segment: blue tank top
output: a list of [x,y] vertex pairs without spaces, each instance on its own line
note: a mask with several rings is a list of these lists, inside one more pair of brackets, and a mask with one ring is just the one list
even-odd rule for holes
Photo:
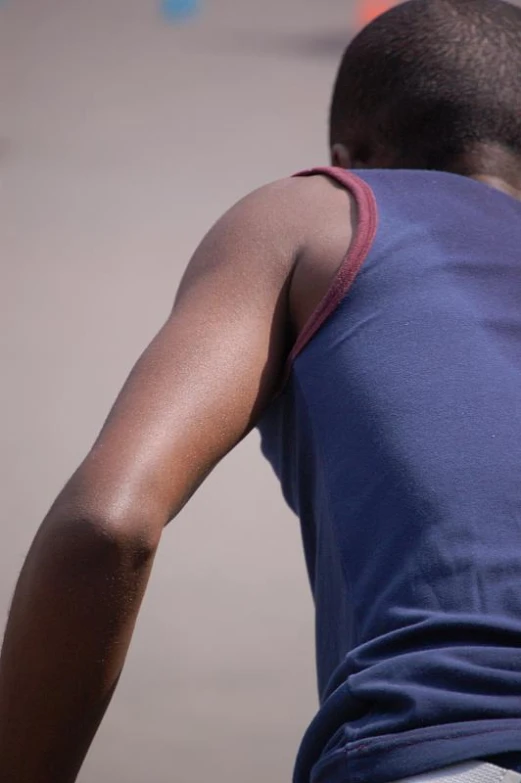
[[476,181],[446,173],[415,171],[364,171],[356,174],[321,168],[304,174],[325,173],[343,183],[357,201],[358,230],[348,255],[324,299],[299,338],[291,356],[285,386],[259,422],[263,452],[274,468],[288,504],[300,518],[306,561],[316,609],[316,644],[320,709],[302,741],[295,768],[294,783],[384,783],[470,759],[521,751],[521,202]]

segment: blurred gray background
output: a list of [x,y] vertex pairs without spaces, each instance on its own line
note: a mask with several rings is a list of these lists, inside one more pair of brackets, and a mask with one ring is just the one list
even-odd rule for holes
[[[53,499],[88,450],[132,364],[168,314],[181,275],[197,243],[219,215],[252,188],[327,160],[327,108],[336,66],[350,35],[353,2],[336,0],[204,0],[200,15],[184,25],[167,24],[159,14],[156,0],[3,0],[0,4],[0,160],[1,474],[2,478],[0,612],[2,632],[15,581],[32,538]],[[164,537],[122,681],[80,778],[81,783],[212,783],[289,781],[298,744],[316,709],[312,604],[305,573],[297,522],[283,504],[275,480],[261,458],[255,433],[216,470]]]

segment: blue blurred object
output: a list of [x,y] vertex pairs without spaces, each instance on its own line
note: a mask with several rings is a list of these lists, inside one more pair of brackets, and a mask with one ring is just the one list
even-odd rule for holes
[[199,8],[198,0],[161,0],[161,11],[164,17],[169,21],[173,22],[182,21],[193,16],[198,12]]

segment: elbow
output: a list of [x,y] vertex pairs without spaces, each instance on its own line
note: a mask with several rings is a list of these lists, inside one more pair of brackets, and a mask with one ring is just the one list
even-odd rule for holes
[[56,509],[52,510],[44,522],[35,541],[35,546],[40,541],[43,548],[53,553],[53,560],[60,552],[63,565],[68,562],[71,568],[86,569],[135,572],[148,568],[154,557],[160,540],[160,533],[156,524],[145,514],[138,516],[120,515],[107,510],[94,513],[69,507],[67,511]]
[[127,554],[138,562],[145,562],[154,556],[159,544],[162,529],[151,516],[145,513],[134,515],[119,515],[108,511],[95,519],[87,517],[83,523],[103,540],[108,547],[123,554]]

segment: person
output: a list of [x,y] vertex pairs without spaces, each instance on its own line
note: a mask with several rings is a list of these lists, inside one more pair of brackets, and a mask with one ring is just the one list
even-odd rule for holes
[[92,449],[56,499],[34,539],[15,590],[0,662],[0,780],[12,783],[71,783],[76,777],[116,687],[162,532],[213,468],[254,427],[261,429],[262,449],[280,480],[285,498],[301,520],[305,556],[316,607],[319,709],[303,740],[295,766],[294,783],[381,783],[419,777],[488,783],[521,779],[521,9],[500,0],[409,0],[376,19],[351,42],[340,66],[331,107],[330,140],[332,165],[266,185],[239,202],[208,232],[186,269],[169,318],[134,367]]

